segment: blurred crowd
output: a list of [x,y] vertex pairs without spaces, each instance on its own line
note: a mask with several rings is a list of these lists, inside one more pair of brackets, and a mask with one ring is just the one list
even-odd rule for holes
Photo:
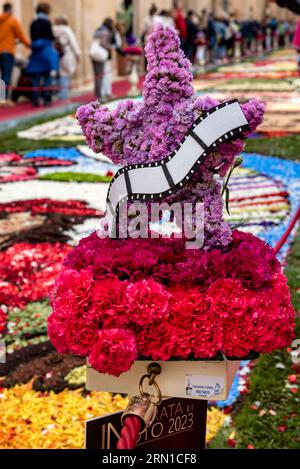
[[[294,40],[294,45],[300,52],[300,24],[296,30],[295,23],[288,21],[279,21],[274,17],[267,16],[261,21],[257,21],[251,11],[246,19],[238,20],[234,15],[221,10],[215,14],[205,9],[198,11],[184,11],[181,0],[174,1],[174,7],[171,11],[161,10],[153,3],[141,27],[140,36],[134,36],[134,13],[132,0],[124,0],[116,19],[106,18],[91,35],[89,56],[94,74],[95,96],[103,102],[112,98],[112,57],[117,54],[118,74],[124,74],[134,62],[133,56],[140,54],[148,36],[159,23],[176,29],[180,38],[182,49],[196,68],[225,63],[253,54],[259,54],[279,47],[289,46]],[[64,100],[69,98],[72,87],[72,80],[76,73],[82,54],[75,34],[69,24],[66,16],[61,16],[51,19],[51,7],[49,3],[41,2],[37,5],[28,36],[14,15],[12,3],[5,3],[0,18],[0,76],[5,84],[7,102],[16,102],[21,95],[31,100],[33,106],[50,105],[54,96]],[[20,60],[15,57],[16,43],[23,43],[30,51],[28,59]],[[12,77],[14,66],[20,67],[20,76],[16,87],[12,87]],[[284,0],[274,0],[281,6],[289,6],[283,4]]]
[[[54,90],[57,90],[60,99],[66,99],[69,93],[71,78],[75,74],[81,53],[79,45],[75,35],[68,23],[67,18],[62,16],[55,18],[53,25],[49,16],[52,9],[48,3],[40,2],[36,8],[36,14],[30,26],[30,31],[28,36],[14,15],[13,6],[9,3],[4,3],[3,12],[0,16],[0,67],[1,77],[6,86],[6,96],[16,102],[21,94],[30,98],[33,106],[38,107],[41,103],[48,107],[51,103]],[[15,50],[17,42],[24,44],[31,52],[28,60],[16,61]],[[11,92],[12,73],[15,65],[19,66],[21,70],[18,87]]]
[[192,63],[203,65],[226,63],[234,58],[260,53],[282,46],[287,46],[291,44],[295,31],[295,22],[279,21],[274,17],[267,16],[261,21],[256,21],[251,11],[248,18],[240,21],[234,15],[221,10],[215,14],[204,9],[197,11],[190,10],[185,12],[182,6],[182,1],[177,1],[174,11],[158,10],[154,3],[144,23],[142,41],[155,28],[156,24],[160,23],[174,27],[178,32],[183,50]]

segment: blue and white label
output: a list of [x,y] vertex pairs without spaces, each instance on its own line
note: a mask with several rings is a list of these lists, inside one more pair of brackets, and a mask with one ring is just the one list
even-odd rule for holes
[[196,375],[186,374],[186,396],[212,398],[221,395],[224,391],[224,377],[210,376],[200,375]]

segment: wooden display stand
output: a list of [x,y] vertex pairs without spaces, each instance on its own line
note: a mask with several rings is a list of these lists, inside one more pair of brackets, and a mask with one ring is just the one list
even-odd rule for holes
[[[219,361],[171,361],[157,362],[161,368],[161,374],[157,375],[155,380],[161,391],[163,399],[157,410],[157,417],[149,428],[140,436],[136,448],[160,449],[205,449],[207,405],[208,401],[226,400],[236,373],[240,365],[240,361],[223,360]],[[139,394],[139,383],[141,379],[147,372],[147,368],[151,361],[136,361],[130,370],[117,378],[104,374],[100,374],[88,365],[87,374],[87,390],[127,394],[131,397]],[[89,421],[86,425],[86,449],[115,449],[122,426],[121,422],[122,412]],[[145,386],[145,391],[152,395],[153,386]]]
[[[240,361],[231,361],[226,359],[219,361],[165,361],[157,362],[161,367],[162,371],[160,375],[156,377],[156,381],[161,390],[163,398],[171,397],[186,398],[195,398],[212,401],[221,400],[226,400],[235,375],[240,365]],[[100,374],[88,365],[87,376],[87,390],[110,392],[115,393],[124,393],[130,396],[139,394],[139,382],[142,376],[147,372],[147,366],[154,361],[136,361],[132,367],[128,372],[124,373],[118,378],[105,374]],[[151,388],[145,390],[151,395]]]

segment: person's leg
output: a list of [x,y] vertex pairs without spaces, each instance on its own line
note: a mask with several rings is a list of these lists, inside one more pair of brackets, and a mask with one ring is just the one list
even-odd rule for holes
[[218,44],[216,39],[213,43],[212,56],[212,63],[216,63],[218,59]]
[[50,73],[45,73],[43,76],[43,87],[45,88],[42,95],[43,96],[44,104],[47,105],[51,104],[52,98],[52,91],[49,89],[52,85],[52,79],[50,75]]
[[107,95],[108,97],[112,97],[112,63],[110,60],[107,64]]
[[12,54],[8,53],[2,53],[1,56],[1,78],[4,82],[6,87],[6,98],[8,98],[9,94],[9,87],[11,84],[11,80],[14,64],[14,57]]
[[112,94],[112,74],[111,61],[107,61],[104,63],[103,72],[103,76],[101,90],[101,94],[102,98],[107,97],[107,98],[111,98]]
[[192,63],[193,55],[193,45],[190,41],[186,41],[185,50],[185,54],[187,59],[189,59]]
[[33,87],[32,94],[32,105],[36,107],[37,106],[39,106],[39,100],[40,94],[38,89],[40,86],[40,75],[38,74],[32,74],[31,78],[32,84],[32,89]]
[[107,62],[108,64],[107,60],[103,65],[103,77],[101,85],[101,97],[105,99],[108,93],[107,92]]
[[102,84],[103,76],[104,64],[92,61],[94,73],[95,79],[95,95],[97,99],[101,100],[102,96]]
[[186,40],[185,40],[182,38],[180,38],[180,47],[183,51],[185,53],[186,44]]
[[58,92],[59,99],[64,100],[68,99],[69,97],[70,83],[71,81],[69,77],[65,76],[60,76],[59,79],[58,84],[59,82],[59,94]]
[[223,43],[220,48],[221,50],[221,58],[222,62],[225,62],[226,60],[226,45]]
[[197,47],[196,54],[196,63],[201,66],[205,66],[206,62],[206,48],[204,45],[200,45]]
[[96,97],[101,101],[102,97],[103,97],[102,92],[102,84],[104,76],[104,69],[105,63],[97,63],[96,65],[95,82],[96,84],[95,89],[96,93]]
[[234,37],[231,37],[228,41],[228,56],[231,58],[235,57],[234,56]]

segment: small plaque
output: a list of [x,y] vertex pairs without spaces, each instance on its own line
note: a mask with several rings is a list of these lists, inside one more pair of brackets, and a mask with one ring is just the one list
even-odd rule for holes
[[198,375],[186,374],[186,395],[193,397],[200,397],[208,399],[215,398],[219,396],[224,392],[224,388],[225,384],[224,381],[224,377]]
[[[205,448],[206,425],[207,411],[207,401],[188,399],[171,398],[163,401],[158,408],[156,417],[153,423],[145,432],[141,434],[137,443],[136,448],[159,449],[196,449],[200,450]],[[86,449],[116,449],[122,427],[121,420],[122,412],[112,414],[97,418],[86,422]]]

